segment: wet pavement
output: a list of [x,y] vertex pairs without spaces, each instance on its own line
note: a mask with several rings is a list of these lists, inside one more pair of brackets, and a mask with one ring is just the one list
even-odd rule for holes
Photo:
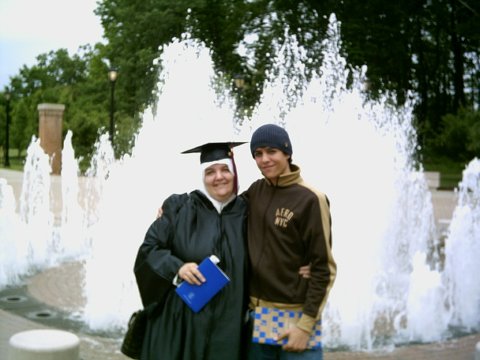
[[[84,303],[80,286],[84,275],[83,262],[71,262],[49,269],[31,277],[23,287],[0,292],[0,360],[7,360],[9,338],[17,332],[28,330],[46,328],[53,328],[67,330],[73,332],[80,338],[80,360],[114,360],[129,359],[119,352],[120,339],[87,333],[80,322],[76,321],[73,315]],[[332,352],[326,351],[324,358],[328,360],[367,359],[388,360],[401,359],[424,360],[430,359],[469,360],[474,359],[475,346],[480,340],[480,334],[474,334],[439,343],[411,345],[400,347],[388,352],[348,352],[338,351]],[[434,206],[435,219],[439,228],[446,228],[451,217],[456,203],[456,193],[449,191],[442,191],[432,190],[432,199]],[[9,184],[13,186],[17,200],[21,190],[21,173],[7,170],[0,169],[0,177],[6,178]],[[59,185],[60,179],[56,177],[52,182],[52,188]]]

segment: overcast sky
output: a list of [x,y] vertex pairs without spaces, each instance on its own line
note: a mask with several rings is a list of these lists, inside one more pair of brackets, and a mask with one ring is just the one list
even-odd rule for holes
[[38,55],[62,48],[66,48],[71,55],[77,52],[79,46],[103,41],[102,37],[103,31],[99,19],[93,12],[96,6],[96,0],[0,0],[0,90],[4,90],[9,81],[10,77],[16,75],[23,65],[32,66],[36,61],[35,59]]

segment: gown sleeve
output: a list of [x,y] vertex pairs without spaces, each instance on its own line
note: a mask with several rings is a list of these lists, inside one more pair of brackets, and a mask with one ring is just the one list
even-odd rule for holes
[[175,226],[175,218],[181,206],[186,200],[187,194],[181,195],[172,195],[165,201],[162,207],[163,212],[162,216],[154,221],[147,230],[144,240],[138,251],[134,266],[134,272],[137,284],[144,307],[154,303],[161,303],[168,291],[173,288],[172,281],[178,270],[183,265],[183,261],[173,255],[171,249]]

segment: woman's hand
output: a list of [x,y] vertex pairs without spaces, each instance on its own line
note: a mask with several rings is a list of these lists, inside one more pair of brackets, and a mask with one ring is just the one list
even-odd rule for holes
[[198,265],[192,261],[181,266],[178,272],[178,276],[183,280],[189,283],[190,284],[200,285],[206,281],[204,277],[198,269]]
[[298,272],[303,278],[308,279],[311,277],[310,268],[310,264],[308,265],[306,265],[299,268],[299,272]]
[[163,209],[160,207],[157,211],[156,219],[157,217],[157,219],[161,217],[163,213]]

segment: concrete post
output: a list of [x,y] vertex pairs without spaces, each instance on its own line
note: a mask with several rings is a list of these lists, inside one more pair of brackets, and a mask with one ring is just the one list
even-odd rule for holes
[[42,103],[44,104],[39,104],[37,108],[39,112],[39,134],[40,144],[43,149],[52,159],[52,174],[60,174],[61,170],[62,133],[62,128],[63,114],[66,106],[62,104],[52,104]]
[[46,329],[39,329],[20,332],[12,336],[9,341],[9,355],[8,360],[79,360],[79,348],[80,340],[76,335],[66,331]]

